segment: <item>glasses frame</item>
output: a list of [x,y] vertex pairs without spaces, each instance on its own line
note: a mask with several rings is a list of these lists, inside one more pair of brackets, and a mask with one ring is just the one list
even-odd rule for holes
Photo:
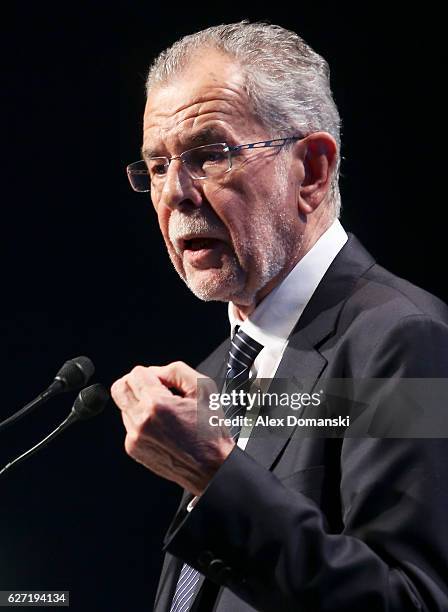
[[[212,143],[191,148],[179,154],[171,157],[163,156],[157,156],[149,158],[151,160],[166,160],[164,165],[167,171],[171,162],[178,159],[182,162],[189,176],[194,180],[205,180],[228,173],[232,170],[232,155],[244,149],[252,149],[272,147],[283,147],[289,141],[303,140],[307,136],[292,136],[287,137],[230,146],[226,142]],[[210,147],[219,145],[224,147],[224,152],[227,153],[229,166],[228,169],[211,176],[197,176],[193,175],[185,161],[185,157],[192,151],[200,150],[206,147]],[[133,190],[139,193],[145,193],[150,192],[150,188],[143,190],[136,190],[132,184],[131,175],[149,175],[149,170],[133,170],[131,167],[142,163],[146,165],[145,159],[129,164],[126,168],[127,176]],[[153,182],[149,179],[150,184]]]

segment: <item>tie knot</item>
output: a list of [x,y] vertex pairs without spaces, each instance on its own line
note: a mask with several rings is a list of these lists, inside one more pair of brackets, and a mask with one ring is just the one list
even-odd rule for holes
[[229,353],[229,357],[227,374],[226,378],[233,378],[240,375],[244,372],[247,372],[247,379],[248,377],[250,368],[263,347],[263,346],[238,327],[236,327],[236,332],[231,341],[231,345]]

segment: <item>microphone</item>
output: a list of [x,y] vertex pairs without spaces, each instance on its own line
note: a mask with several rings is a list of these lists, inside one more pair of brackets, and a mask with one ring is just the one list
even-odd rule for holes
[[0,431],[1,431],[27,414],[40,405],[46,402],[54,396],[60,393],[76,390],[86,385],[96,369],[89,357],[81,356],[70,360],[66,361],[57,373],[53,381],[49,387],[37,397],[17,412],[0,423]]
[[37,444],[33,447],[3,467],[0,471],[0,476],[13,466],[18,464],[46,445],[58,435],[73,423],[79,420],[85,420],[95,416],[103,410],[110,399],[110,395],[108,391],[103,385],[97,383],[80,391],[72,407],[71,411],[64,421],[54,430]]

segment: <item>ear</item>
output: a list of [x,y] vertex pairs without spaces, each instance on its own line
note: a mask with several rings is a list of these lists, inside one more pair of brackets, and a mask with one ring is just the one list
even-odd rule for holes
[[302,150],[301,154],[303,166],[304,177],[299,188],[299,199],[298,204],[300,213],[307,215],[311,213],[318,208],[329,192],[332,178],[336,167],[338,154],[337,149],[337,144],[334,138],[328,132],[316,132],[311,134],[298,144],[302,146]]

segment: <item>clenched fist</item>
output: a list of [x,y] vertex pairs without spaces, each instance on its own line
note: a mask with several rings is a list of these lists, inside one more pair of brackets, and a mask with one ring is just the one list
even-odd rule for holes
[[217,391],[214,382],[182,362],[175,362],[165,366],[137,366],[128,374],[118,380],[112,385],[111,394],[121,413],[126,430],[125,449],[129,455],[155,473],[180,485],[195,495],[200,495],[210,480],[232,450],[235,444],[226,428],[208,426],[208,414],[202,397],[198,397],[198,379],[201,378],[200,392],[208,395]]

